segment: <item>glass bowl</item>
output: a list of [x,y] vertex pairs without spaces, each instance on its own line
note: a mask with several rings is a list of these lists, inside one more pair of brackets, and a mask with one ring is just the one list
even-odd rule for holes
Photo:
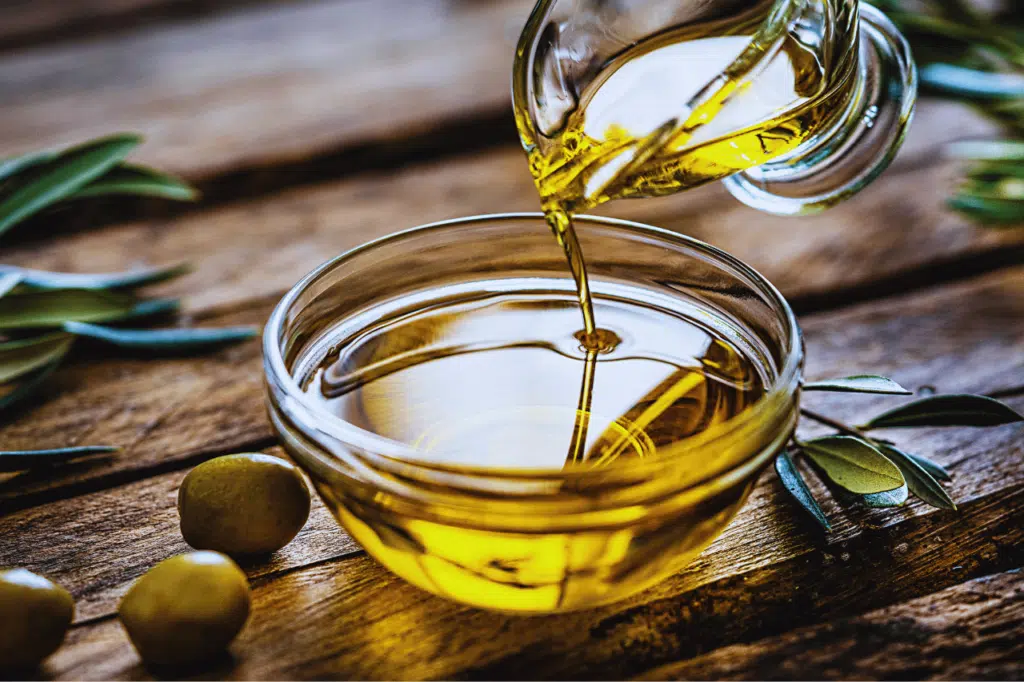
[[368,243],[325,263],[300,281],[278,304],[264,332],[264,362],[270,418],[286,449],[311,480],[341,525],[379,562],[411,583],[442,596],[479,607],[507,612],[548,613],[592,607],[630,596],[690,563],[726,526],[744,502],[758,476],[788,440],[796,424],[803,353],[800,331],[789,305],[769,282],[737,259],[707,244],[657,228],[608,218],[578,217],[576,225],[597,303],[626,291],[653,300],[684,304],[706,324],[737,340],[762,375],[766,393],[735,417],[624,466],[504,469],[424,460],[413,447],[366,430],[328,410],[303,392],[301,381],[317,348],[344,346],[354,335],[338,337],[338,329],[367,324],[384,309],[400,310],[402,302],[428,301],[438,286],[465,285],[529,289],[529,282],[546,281],[572,294],[572,280],[563,256],[540,213],[470,217],[423,226]]

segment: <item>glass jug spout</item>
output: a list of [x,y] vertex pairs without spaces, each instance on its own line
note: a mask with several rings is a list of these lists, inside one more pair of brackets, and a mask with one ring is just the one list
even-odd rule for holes
[[808,214],[838,203],[868,184],[888,165],[901,143],[916,101],[916,74],[906,41],[879,10],[852,0],[540,0],[520,38],[512,79],[517,126],[542,194],[556,194],[578,211],[611,199],[663,195],[722,178],[733,196],[760,210],[782,214]]
[[852,95],[833,127],[784,157],[726,178],[723,183],[737,199],[757,209],[778,214],[797,215],[815,213],[842,201],[865,187],[889,165],[902,143],[916,103],[917,83],[916,69],[906,41],[889,19],[875,7],[865,4],[859,7],[858,55]]

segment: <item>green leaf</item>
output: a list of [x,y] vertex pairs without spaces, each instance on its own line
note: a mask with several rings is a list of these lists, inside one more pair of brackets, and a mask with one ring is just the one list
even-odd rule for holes
[[22,278],[20,274],[16,272],[3,272],[2,268],[5,266],[0,266],[0,297],[2,297],[11,291],[20,284]]
[[57,333],[22,340],[0,343],[0,384],[9,382],[49,364],[63,357],[71,347],[74,339],[69,334]]
[[91,455],[117,452],[120,448],[112,446],[79,446],[65,448],[29,451],[0,451],[0,471],[5,473],[19,471],[65,463],[72,460]]
[[1004,199],[979,196],[968,191],[963,191],[948,199],[947,204],[950,208],[963,213],[982,222],[998,224],[1015,224],[1024,222],[1024,201],[1012,199]]
[[959,190],[961,194],[981,198],[1008,201],[1024,202],[1024,179],[1012,177],[975,177],[962,184]]
[[115,195],[136,195],[151,196],[180,201],[193,201],[199,198],[199,192],[183,180],[146,167],[128,164],[124,164],[111,170],[101,177],[75,192],[71,198],[82,198]]
[[879,394],[912,395],[912,391],[906,389],[894,381],[884,376],[872,375],[855,375],[847,377],[813,382],[804,385],[802,390],[811,391],[851,392]]
[[985,180],[992,182],[997,181],[1002,181],[1008,178],[1024,179],[1024,158],[1016,161],[981,161],[977,162],[968,168],[967,173],[968,177]]
[[908,498],[908,484],[905,483],[895,490],[863,495],[862,500],[866,506],[874,508],[884,508],[900,506],[905,503]]
[[881,450],[895,464],[899,467],[905,478],[911,492],[925,502],[935,507],[956,510],[956,505],[948,494],[929,472],[911,456],[892,446],[882,446]]
[[232,343],[253,338],[259,333],[255,327],[199,328],[182,328],[151,330],[134,330],[113,328],[77,322],[68,322],[63,325],[65,331],[76,335],[87,337],[122,347],[140,349],[190,351]]
[[952,477],[949,471],[937,463],[922,456],[904,452],[903,454],[907,456],[924,469],[932,476],[939,481],[948,482],[952,481]]
[[800,443],[803,450],[824,472],[834,483],[854,493],[863,494],[881,493],[898,489],[905,481],[899,469],[872,445],[862,439],[850,436],[830,436]]
[[186,263],[177,265],[113,273],[90,274],[48,272],[12,266],[0,265],[0,277],[11,275],[19,275],[21,283],[39,289],[88,289],[92,290],[133,288],[160,282],[175,278],[190,272],[191,268]]
[[0,387],[0,401],[0,411],[9,408],[34,395],[54,372],[60,364],[63,358],[59,358],[50,364],[25,377],[20,381],[12,386],[6,386]]
[[7,158],[0,160],[0,183],[14,176],[19,173],[28,169],[51,161],[58,156],[58,152],[54,150],[45,150],[25,154],[20,156]]
[[180,309],[180,300],[172,298],[158,298],[139,301],[124,317],[113,321],[118,322],[167,314],[176,311]]
[[125,158],[130,151],[141,142],[141,136],[130,134],[120,134],[92,141],[84,145],[64,152],[48,165],[38,168],[29,180],[17,187],[0,202],[0,235],[22,220],[67,197],[102,175]]
[[784,487],[802,508],[819,524],[827,531],[831,530],[830,524],[794,463],[788,452],[784,451],[775,459],[775,469]]
[[77,289],[59,289],[10,294],[0,299],[0,329],[21,329],[58,327],[67,321],[98,322],[108,322],[150,315],[174,309],[178,302],[170,299],[139,300],[131,295],[114,292]]
[[983,161],[1024,161],[1024,141],[994,140],[978,140],[952,143],[946,147],[946,154],[954,158]]
[[1024,421],[1024,417],[1008,406],[994,399],[984,396],[965,394],[949,394],[932,396],[911,402],[878,415],[860,428],[864,430],[893,427],[960,426],[993,426]]
[[1024,76],[1010,73],[996,73],[976,70],[950,64],[932,63],[920,69],[919,76],[921,84],[946,94],[966,97],[986,99],[1015,99],[1024,97]]

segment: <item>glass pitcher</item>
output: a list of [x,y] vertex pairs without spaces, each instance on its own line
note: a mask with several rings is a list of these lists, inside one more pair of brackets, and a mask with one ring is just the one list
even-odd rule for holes
[[764,211],[790,215],[814,213],[841,201],[867,185],[890,163],[902,141],[916,101],[916,72],[906,41],[880,10],[856,0],[540,0],[528,20],[517,49],[512,83],[517,125],[536,178],[561,173],[565,183],[578,183],[576,209],[586,209],[608,199],[668,194],[720,178],[739,201]]

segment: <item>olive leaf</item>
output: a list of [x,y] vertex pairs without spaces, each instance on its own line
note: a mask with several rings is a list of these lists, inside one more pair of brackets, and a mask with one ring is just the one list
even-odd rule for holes
[[[131,292],[136,288],[177,277],[189,271],[188,266],[178,265],[102,274],[63,273],[0,265],[0,412],[37,393],[61,363],[77,337],[86,336],[123,347],[147,350],[196,351],[251,338],[259,332],[252,328],[139,330],[110,326],[176,311],[181,303],[173,298],[143,299]],[[158,197],[175,200],[194,200],[199,194],[183,180],[146,167],[125,163],[124,159],[143,138],[134,134],[119,134],[92,140],[62,151],[48,150],[0,159],[0,233],[58,203],[77,198],[128,194]]]
[[27,339],[11,341],[0,343],[0,384],[11,381],[62,358],[70,348],[73,342],[73,337],[63,333],[56,333]]
[[[954,101],[964,102],[999,125],[999,139],[955,143],[948,148],[951,156],[973,162],[1000,161],[998,167],[989,163],[980,168],[972,165],[966,169],[968,182],[947,199],[947,205],[973,221],[998,228],[1007,228],[1024,223],[1024,199],[1016,182],[1024,171],[1024,33],[1016,0],[988,7],[959,0],[873,0],[887,7],[887,14],[902,30],[910,44],[919,68],[921,86]],[[985,179],[981,185],[973,181],[979,178]]]
[[134,319],[150,317],[167,314],[179,310],[181,303],[179,299],[171,298],[156,298],[138,301],[123,317],[112,321],[119,322]]
[[865,494],[861,498],[865,505],[872,508],[884,508],[900,506],[905,503],[909,496],[908,489],[908,484],[905,483],[901,486],[893,490],[870,494]]
[[199,328],[180,328],[149,330],[119,329],[78,322],[66,322],[63,326],[65,331],[78,336],[87,337],[107,343],[123,347],[139,349],[188,351],[231,343],[251,338],[258,334],[258,330],[253,327]]
[[20,283],[36,289],[128,289],[157,283],[178,277],[191,271],[191,267],[185,263],[175,265],[113,273],[89,274],[50,272],[0,264],[0,278],[10,276],[18,276]]
[[61,326],[65,321],[106,322],[151,315],[175,309],[178,303],[172,299],[156,299],[139,301],[136,297],[122,293],[81,289],[58,289],[9,294],[0,299],[0,329],[24,329]]
[[829,436],[799,443],[803,452],[836,484],[852,492],[864,495],[895,490],[906,483],[899,469],[877,449],[865,440],[850,436]]
[[775,469],[784,487],[804,510],[819,524],[827,531],[832,529],[824,513],[814,498],[803,477],[795,465],[791,457],[787,451],[783,451],[775,460]]
[[2,297],[11,291],[21,283],[21,275],[16,272],[4,272],[0,268],[0,297]]
[[946,155],[953,158],[982,161],[1024,161],[1024,141],[996,140],[980,140],[976,141],[963,141],[951,144],[946,149]]
[[951,208],[973,217],[995,224],[1003,224],[1014,225],[1024,221],[1024,197],[1015,199],[981,196],[968,190],[961,190],[956,194],[949,198],[946,203]]
[[121,449],[113,446],[78,446],[65,448],[27,451],[0,451],[0,472],[8,473],[64,463],[68,461],[90,455],[112,453]]
[[120,163],[141,140],[141,136],[130,134],[120,134],[91,141],[79,147],[71,149],[61,154],[50,163],[34,169],[24,183],[14,188],[0,203],[0,235],[19,222],[44,209],[54,203],[66,198]]
[[965,394],[949,394],[932,396],[908,403],[877,416],[859,428],[863,430],[896,427],[950,426],[992,426],[1024,421],[1024,417],[1008,406],[994,399],[984,396]]
[[16,383],[6,386],[0,386],[0,411],[14,406],[33,395],[41,388],[44,383],[56,370],[63,358],[58,358],[49,364],[31,374],[26,376]]
[[956,506],[954,502],[934,477],[918,462],[912,457],[895,447],[884,445],[879,448],[902,472],[911,492],[926,503],[938,508],[955,510]]
[[919,75],[921,84],[929,87],[941,93],[969,98],[990,99],[1015,99],[1024,97],[1024,76],[1012,73],[997,73],[972,69],[952,64],[932,63],[920,68]]
[[11,157],[0,160],[0,183],[17,174],[28,169],[51,161],[58,156],[58,152],[54,150],[44,150],[29,153],[14,157]]
[[804,384],[803,391],[853,392],[879,394],[912,395],[912,391],[907,390],[896,382],[886,377],[877,375],[855,375],[841,378],[824,380]]
[[979,161],[967,169],[967,176],[973,180],[978,180],[990,182],[1002,182],[1009,178],[1024,179],[1024,164],[1020,163],[1024,158],[1013,161],[1005,160]]
[[922,456],[909,453],[903,452],[904,455],[912,460],[920,466],[932,476],[939,481],[948,482],[952,480],[951,474],[942,466]]
[[115,195],[134,195],[151,196],[180,201],[193,201],[199,198],[199,192],[179,178],[137,165],[125,164],[112,169],[101,177],[73,193],[70,198],[82,198]]

